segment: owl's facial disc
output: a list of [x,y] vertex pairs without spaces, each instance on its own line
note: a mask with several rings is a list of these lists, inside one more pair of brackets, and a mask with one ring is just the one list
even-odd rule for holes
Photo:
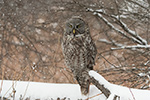
[[84,35],[85,31],[85,22],[82,20],[78,18],[72,18],[74,19],[70,19],[66,24],[66,31],[67,35],[71,35],[69,36],[76,38],[74,37],[79,37]]

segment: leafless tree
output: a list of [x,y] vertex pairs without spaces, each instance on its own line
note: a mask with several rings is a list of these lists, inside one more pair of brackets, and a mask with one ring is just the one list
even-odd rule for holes
[[31,0],[22,1],[24,0],[1,0],[0,5],[0,57],[1,79],[24,80],[36,81],[57,82],[62,82],[66,79],[66,82],[71,82],[68,75],[65,76],[68,70],[64,70],[64,67],[62,61],[63,59],[60,48],[60,39],[62,31],[62,24],[58,24],[62,22],[63,22],[63,16],[59,17],[61,14],[54,11],[58,8],[53,7],[52,3],[53,2],[48,0],[44,1],[36,0],[29,1]]

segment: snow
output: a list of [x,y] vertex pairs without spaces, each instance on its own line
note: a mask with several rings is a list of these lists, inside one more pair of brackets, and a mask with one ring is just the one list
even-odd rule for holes
[[150,95],[148,94],[150,94],[150,90],[146,90],[134,89],[130,88],[117,85],[113,84],[110,83],[106,80],[99,74],[94,71],[90,71],[89,74],[89,75],[93,77],[97,80],[99,81],[99,83],[104,85],[104,87],[108,89],[109,91],[110,89],[111,94],[108,99],[109,100],[114,100],[112,99],[116,94],[116,96],[120,96],[120,100],[148,100],[150,99]]
[[[54,99],[52,100],[57,100],[58,97],[62,99],[62,98],[69,98],[71,100],[85,99],[89,97],[90,97],[94,97],[90,99],[91,100],[97,100],[101,99],[104,100],[106,99],[104,95],[102,94],[97,96],[94,95],[96,95],[101,93],[95,86],[91,85],[90,88],[90,92],[88,96],[82,96],[81,94],[79,85],[75,84],[57,84],[47,83],[33,82],[15,81],[5,80],[3,81],[2,90],[0,96],[5,97],[9,97],[7,98],[13,100],[13,98],[11,98],[13,94],[12,91],[13,91],[13,87],[16,91],[15,96],[15,100],[19,100],[19,98],[24,98],[22,99],[29,98],[31,99],[29,100],[42,99],[40,100],[45,100],[45,99],[49,100]],[[0,80],[0,83],[2,83],[2,80]],[[65,99],[67,100],[69,99]]]
[[45,23],[45,19],[40,18],[36,21],[41,24],[44,23]]
[[58,25],[58,23],[51,23],[50,25],[54,28],[56,28]]
[[100,42],[104,42],[105,43],[110,44],[112,43],[105,39],[99,39]]
[[[57,100],[59,97],[60,99],[67,98],[64,100],[80,100],[78,99],[87,100],[88,97],[89,99],[90,100],[106,100],[106,97],[93,85],[90,86],[90,91],[88,95],[86,96],[81,95],[80,88],[78,84],[62,84],[48,83],[32,82],[18,81],[4,80],[0,80],[0,95],[1,97],[5,97],[11,100],[15,100],[30,98],[30,100],[40,99],[41,100]],[[99,81],[100,84],[105,85],[103,86],[109,90],[110,90],[111,94],[107,100],[114,100],[112,99],[116,96],[118,96],[121,98],[118,100],[150,100],[150,91],[148,90],[133,89],[131,88],[121,86],[109,83],[106,79],[96,72],[95,71],[91,71],[90,70],[89,75]],[[15,91],[17,92],[12,92]],[[14,96],[14,99],[13,98]]]
[[98,10],[95,11],[97,12],[106,12],[102,9],[98,9]]
[[143,42],[141,43],[145,43],[143,44],[147,45],[147,41],[139,36],[135,31],[129,29],[125,23],[120,20],[120,22],[123,26],[126,31],[130,34],[137,38],[141,41]]
[[144,62],[145,67],[150,61],[150,60],[149,60],[145,63]]
[[112,50],[115,49],[133,49],[137,48],[142,49],[146,49],[150,48],[150,45],[142,45],[136,44],[138,45],[125,46],[121,46],[117,48],[111,48]]
[[[105,16],[106,15],[108,14],[104,12],[106,11],[102,9],[94,10],[91,8],[87,8],[87,11],[92,12],[94,16],[95,15],[96,15],[100,18],[110,27],[114,30],[119,33],[125,37],[126,37],[138,43],[139,44],[144,45],[148,45],[146,40],[144,39],[140,36],[134,31],[128,28],[128,26],[118,17],[120,16],[111,15],[109,16],[117,20],[121,25],[119,26],[123,27],[121,28],[125,30],[123,31],[122,31],[116,27],[109,21],[101,14],[102,12]],[[125,31],[127,32],[124,32]],[[128,34],[130,35],[127,35]]]
[[[131,1],[125,1],[127,5],[127,9],[124,7],[121,8],[123,9],[134,13],[138,13],[138,10],[142,10],[143,12],[147,10],[144,10],[147,9],[149,6],[148,2],[147,2],[144,0],[133,0]],[[143,8],[144,8],[145,9],[143,9]]]
[[146,45],[147,45],[147,41],[141,37],[134,31],[128,28],[126,24],[121,20],[119,20],[119,17],[114,15],[110,15],[117,20],[118,20],[121,25],[121,26],[125,31],[138,40],[139,40]]
[[142,73],[137,74],[142,77],[147,75],[148,74]]
[[115,96],[115,94],[110,94],[110,95],[107,100],[113,100],[113,99]]
[[41,29],[35,28],[35,30],[38,34],[42,34],[42,33]]

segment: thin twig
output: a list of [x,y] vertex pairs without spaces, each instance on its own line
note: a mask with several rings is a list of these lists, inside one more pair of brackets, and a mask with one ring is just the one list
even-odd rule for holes
[[27,84],[25,92],[22,99],[23,100],[27,92],[27,90],[29,86],[30,81],[29,83],[28,81],[28,84]]
[[134,95],[132,91],[131,90],[131,88],[129,88],[129,90],[131,93],[132,94],[133,100],[136,100]]
[[2,70],[2,77],[0,90],[0,94],[1,94],[3,83],[4,74],[5,70],[5,67],[3,67]]
[[97,94],[93,96],[89,97],[86,99],[84,100],[88,100],[100,95],[104,93],[100,93],[98,94]]

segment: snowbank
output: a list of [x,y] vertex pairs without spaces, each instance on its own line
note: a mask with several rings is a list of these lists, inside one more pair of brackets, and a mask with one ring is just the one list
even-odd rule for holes
[[[15,81],[11,81],[5,80],[3,81],[2,90],[0,96],[3,97],[5,97],[9,99],[13,100],[13,87],[16,92],[15,95],[15,100],[19,100],[19,98],[24,98],[22,99],[30,98],[30,100],[40,99],[41,100],[57,100],[57,98],[68,98],[64,100],[76,100],[85,98],[84,99],[84,100],[89,97],[93,97],[90,99],[91,100],[104,100],[106,99],[104,95],[102,94],[97,96],[94,95],[96,95],[101,93],[95,86],[91,85],[90,87],[90,91],[89,96],[85,96],[87,97],[81,95],[80,89],[79,85],[75,84],[52,84],[48,83],[32,82]],[[2,81],[3,80],[0,80],[0,84]]]

